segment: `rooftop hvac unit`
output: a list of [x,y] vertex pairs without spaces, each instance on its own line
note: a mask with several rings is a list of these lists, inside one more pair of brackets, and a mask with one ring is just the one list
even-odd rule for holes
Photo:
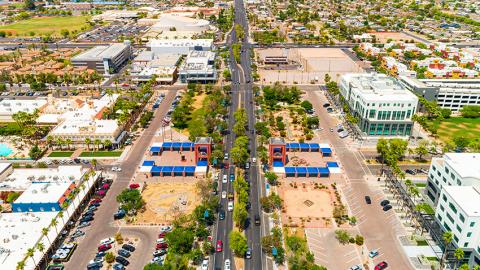
[[38,193],[37,190],[33,189],[35,190],[32,190],[33,195],[34,194],[37,194]]

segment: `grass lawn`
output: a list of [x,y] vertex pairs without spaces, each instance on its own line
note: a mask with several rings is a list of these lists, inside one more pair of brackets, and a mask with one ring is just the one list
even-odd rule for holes
[[415,183],[415,186],[422,188],[426,187],[426,183]]
[[432,215],[434,214],[434,210],[431,206],[427,204],[426,206],[425,204],[425,213],[428,214]]
[[471,138],[480,138],[480,118],[476,118],[474,119],[470,118],[456,117],[451,117],[453,118],[446,119],[442,121],[437,121],[433,122],[433,125],[438,128],[437,132],[440,139],[444,142],[448,141],[453,138],[459,136]]
[[21,21],[6,25],[0,26],[0,30],[12,33],[13,36],[31,36],[31,32],[33,32],[35,36],[41,36],[49,34],[53,36],[59,37],[61,29],[66,29],[72,32],[81,32],[83,27],[85,29],[91,26],[87,22],[88,16],[63,16],[61,17],[49,17],[33,18]]
[[70,157],[73,153],[73,151],[55,151],[51,152],[48,156],[49,157]]
[[91,152],[85,151],[80,154],[80,157],[119,157],[122,153],[122,151],[89,151]]
[[417,245],[420,246],[428,246],[428,242],[425,240],[416,240]]

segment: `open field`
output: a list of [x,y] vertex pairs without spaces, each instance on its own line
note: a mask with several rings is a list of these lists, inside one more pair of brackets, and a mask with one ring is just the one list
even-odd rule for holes
[[146,210],[143,212],[137,215],[137,223],[159,224],[171,222],[175,216],[181,213],[187,214],[192,212],[195,207],[200,203],[200,198],[196,190],[196,181],[190,181],[186,182],[182,181],[178,181],[174,182],[165,182],[149,183],[146,188],[142,193],[142,196],[146,202]]
[[258,72],[262,83],[271,84],[277,81],[287,84],[301,84],[322,83],[326,73],[329,74],[332,80],[337,80],[339,76],[345,73],[358,72],[363,72],[363,69],[358,65],[346,54],[341,49],[329,48],[296,48],[287,50],[283,50],[275,48],[269,49],[260,49],[256,50],[256,55],[258,56],[258,60],[263,61],[265,56],[287,56],[288,60],[297,64],[299,68],[285,70],[281,67],[259,66]]
[[476,138],[480,138],[480,118],[473,119],[469,118],[455,117],[451,117],[453,118],[446,119],[442,121],[438,121],[434,122],[434,126],[437,127],[439,139],[444,142],[448,141],[455,137],[466,137],[471,139]]
[[[374,33],[369,33],[376,36],[377,42],[382,43],[386,43],[390,39],[395,42],[404,41],[409,41],[413,39],[413,40],[417,42],[421,41],[417,39],[403,33],[399,32],[372,32]],[[418,35],[417,33],[414,34]]]
[[10,33],[14,36],[40,36],[49,35],[59,37],[61,29],[66,29],[71,32],[79,32],[83,29],[86,29],[90,26],[87,22],[89,16],[67,16],[65,17],[51,17],[33,18],[6,25],[0,26],[0,30],[5,32]]
[[48,156],[49,157],[70,157],[73,153],[73,151],[55,151],[51,152]]
[[89,151],[91,152],[85,151],[80,154],[80,157],[119,157],[122,153],[122,151]]

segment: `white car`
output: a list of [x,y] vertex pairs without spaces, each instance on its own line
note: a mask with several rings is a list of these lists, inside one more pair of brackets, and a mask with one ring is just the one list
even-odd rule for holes
[[222,179],[222,183],[227,183],[228,179],[227,180],[227,175],[223,175]]
[[217,181],[219,180],[219,173],[216,173],[214,177],[214,180]]
[[227,206],[227,210],[231,212],[233,211],[234,205],[233,201],[229,201]]
[[106,245],[113,244],[115,240],[112,238],[106,238],[100,241],[100,245]]
[[201,270],[208,270],[209,263],[208,259],[204,259],[201,266]]
[[221,195],[222,199],[225,199],[227,195],[227,192],[226,191],[222,191],[222,194]]
[[156,240],[156,243],[159,244],[166,243],[166,242],[165,238],[160,238]]
[[252,163],[256,163],[256,158],[254,156],[252,159]]
[[226,259],[224,265],[224,270],[230,270],[231,269],[230,266],[230,260],[228,259]]

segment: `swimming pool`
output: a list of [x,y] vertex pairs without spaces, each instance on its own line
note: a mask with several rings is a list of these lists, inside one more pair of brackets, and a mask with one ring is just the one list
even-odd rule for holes
[[12,149],[8,147],[8,145],[0,143],[0,157],[6,157],[10,155],[13,151]]

